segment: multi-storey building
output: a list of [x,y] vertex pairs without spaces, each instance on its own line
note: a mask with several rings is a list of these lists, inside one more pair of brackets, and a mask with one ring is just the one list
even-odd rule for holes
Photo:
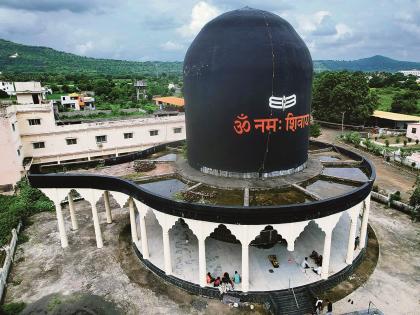
[[161,143],[185,139],[185,120],[184,115],[165,117],[148,117],[132,119],[100,121],[76,124],[60,125],[56,123],[52,103],[44,104],[13,105],[2,109],[0,113],[0,144],[2,151],[0,158],[0,186],[16,183],[25,171],[23,161],[34,164],[59,163],[96,159],[128,153],[143,149]]

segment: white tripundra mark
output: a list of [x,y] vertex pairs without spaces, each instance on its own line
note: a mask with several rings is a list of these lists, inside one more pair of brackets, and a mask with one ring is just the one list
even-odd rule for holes
[[297,95],[293,94],[289,96],[278,97],[272,96],[269,99],[269,107],[276,109],[282,109],[283,111],[287,108],[289,108],[295,105],[296,103],[296,96]]

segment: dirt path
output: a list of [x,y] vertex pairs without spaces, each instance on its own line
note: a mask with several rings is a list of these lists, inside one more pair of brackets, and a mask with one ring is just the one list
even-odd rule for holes
[[[420,289],[420,223],[413,223],[407,215],[374,202],[372,204],[369,220],[374,230],[378,239],[380,247],[380,254],[378,263],[375,270],[367,282],[358,289],[334,305],[334,313],[339,314],[368,308],[370,300],[385,314],[408,315],[420,314],[420,299],[419,295]],[[348,302],[349,298],[354,303]]]
[[416,178],[415,174],[404,169],[400,169],[385,162],[383,158],[372,155],[360,150],[356,149],[352,146],[347,145],[338,141],[337,138],[342,132],[338,130],[328,129],[322,128],[322,135],[318,139],[325,142],[335,143],[336,144],[350,149],[355,151],[369,159],[374,164],[377,174],[377,178],[375,182],[380,188],[389,192],[394,192],[398,190],[401,192],[403,201],[408,201],[410,195]]
[[[105,247],[97,249],[89,205],[86,201],[75,202],[77,219],[80,227],[78,231],[70,231],[70,221],[68,209],[64,208],[67,232],[69,239],[69,247],[64,250],[60,246],[55,213],[49,212],[41,213],[32,217],[33,224],[24,231],[29,237],[29,242],[19,245],[4,302],[18,302],[33,303],[43,298],[57,293],[64,296],[99,296],[116,305],[125,314],[244,314],[265,314],[264,310],[258,306],[252,311],[248,308],[235,309],[223,304],[218,301],[191,295],[164,282],[155,276],[141,264],[128,243],[129,236],[129,222],[128,209],[118,209],[116,203],[112,203],[114,223],[106,224],[103,205],[98,204],[98,208]],[[45,314],[57,314],[46,310]],[[37,307],[43,304],[38,302]]]

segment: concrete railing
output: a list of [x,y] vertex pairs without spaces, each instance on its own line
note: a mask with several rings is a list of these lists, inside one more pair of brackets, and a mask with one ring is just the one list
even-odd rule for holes
[[20,230],[21,226],[20,222],[15,230],[14,228],[11,233],[12,233],[12,238],[9,244],[3,247],[2,250],[6,252],[6,257],[4,262],[2,268],[0,268],[0,301],[2,299],[5,287],[6,287],[7,279],[13,260],[18,238],[18,234]]
[[393,208],[407,214],[412,214],[413,208],[413,207],[399,201],[393,200],[391,200],[390,196],[383,195],[379,193],[372,191],[371,194],[372,199],[380,203],[388,205]]

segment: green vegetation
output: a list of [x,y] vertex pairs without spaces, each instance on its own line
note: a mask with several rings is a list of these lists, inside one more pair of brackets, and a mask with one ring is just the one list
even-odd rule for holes
[[415,69],[420,67],[420,63],[416,62],[399,61],[393,59],[378,55],[370,57],[351,61],[333,60],[324,60],[314,61],[314,71],[338,71],[343,70],[356,71],[375,72],[380,71],[395,72],[400,70],[404,70]]
[[309,133],[310,137],[316,138],[320,136],[321,134],[321,127],[318,123],[314,122],[315,123],[311,123],[309,127]]
[[313,89],[313,98],[312,103],[313,115],[316,119],[336,123],[341,123],[343,112],[344,112],[346,124],[365,124],[368,119],[378,105],[378,97],[369,91],[369,87],[367,83],[365,74],[358,72],[350,72],[345,71],[341,72],[325,72],[317,76],[314,82]]
[[53,203],[39,190],[30,186],[26,179],[22,179],[16,186],[16,192],[13,196],[4,195],[0,195],[0,247],[8,243],[11,236],[11,230],[17,226],[20,221],[26,222],[27,218],[33,214],[45,211],[52,211],[54,208]]
[[[36,73],[65,74],[77,73],[92,74],[115,75],[155,75],[159,73],[175,74],[178,75],[182,73],[182,62],[167,62],[151,61],[143,62],[103,59],[99,59],[84,57],[73,54],[62,52],[49,48],[23,45],[0,39],[0,69],[5,73]],[[16,58],[9,58],[9,56],[16,53],[20,56]]]
[[17,302],[19,303],[10,303],[0,306],[0,314],[11,315],[17,315],[19,314],[25,309],[26,305],[26,304],[22,302]]
[[412,218],[415,222],[416,221],[419,219],[420,219],[420,178],[418,175],[416,181],[411,197],[410,195],[409,204],[413,207]]

